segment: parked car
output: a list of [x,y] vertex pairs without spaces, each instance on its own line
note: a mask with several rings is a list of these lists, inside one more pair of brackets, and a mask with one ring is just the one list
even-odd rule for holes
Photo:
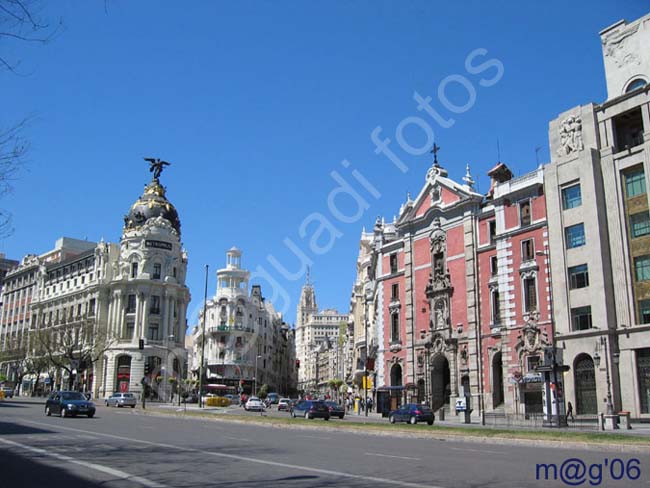
[[389,421],[393,424],[397,422],[407,422],[411,424],[416,424],[419,422],[427,422],[428,426],[434,424],[435,417],[433,412],[429,406],[421,404],[410,404],[406,404],[396,410],[391,411],[389,414]]
[[4,394],[4,398],[13,398],[14,394],[14,389],[11,387],[2,387],[1,390]]
[[339,419],[343,419],[345,415],[345,410],[342,406],[337,403],[333,401],[324,401],[325,405],[327,406],[330,413],[330,416],[335,416],[339,418]]
[[278,403],[278,411],[290,411],[291,407],[291,400],[287,398],[281,398]]
[[244,407],[246,411],[264,411],[265,407],[261,400],[258,397],[250,396]]
[[330,420],[330,411],[323,401],[304,400],[294,406],[291,412],[292,417],[295,418],[299,416],[304,416],[305,419],[322,418],[325,420]]
[[82,393],[71,391],[56,391],[50,395],[45,404],[45,412],[47,416],[54,414],[58,414],[62,417],[81,415],[86,415],[89,419],[94,416],[96,409],[94,403],[88,401]]
[[128,406],[134,409],[137,403],[136,397],[131,393],[114,393],[104,401],[107,407],[113,406],[116,407],[124,407]]

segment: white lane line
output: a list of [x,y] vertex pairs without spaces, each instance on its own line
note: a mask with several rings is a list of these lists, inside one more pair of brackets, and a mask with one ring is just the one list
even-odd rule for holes
[[70,463],[75,464],[94,470],[106,473],[117,478],[123,479],[136,482],[150,488],[165,488],[165,485],[137,476],[131,475],[125,472],[104,466],[80,460],[53,452],[0,438],[0,442],[12,446],[19,447],[28,451],[45,456],[47,456]]
[[[199,449],[187,448],[169,444],[161,443],[120,436],[60,426],[55,427],[60,429],[85,433],[131,442],[139,443],[157,447],[162,447],[179,451],[199,454],[203,456],[211,456],[259,464],[327,475],[373,482],[409,488],[446,488],[439,485],[427,485],[371,476],[362,475],[318,468],[308,466],[298,465],[247,457],[238,455],[206,451]],[[22,422],[51,428],[54,427],[50,424],[27,420],[22,420]]]
[[419,458],[402,456],[392,455],[383,454],[379,453],[366,452],[365,455],[373,456],[377,456],[389,458],[403,459],[406,460],[415,460],[420,461],[421,459]]
[[224,438],[240,441],[251,442],[253,442],[249,439],[241,437],[227,436],[221,436]]
[[501,451],[488,450],[480,449],[460,448],[450,447],[452,448],[448,448],[452,450],[463,451],[473,452],[482,453],[490,453],[501,454],[505,454],[505,452]]
[[332,438],[330,437],[321,436],[309,435],[296,435],[296,437],[309,438],[326,440],[330,440]]

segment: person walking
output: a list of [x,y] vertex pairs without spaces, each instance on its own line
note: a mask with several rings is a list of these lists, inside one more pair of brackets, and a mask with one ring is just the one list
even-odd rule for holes
[[576,421],[575,420],[573,413],[573,406],[571,402],[569,401],[567,404],[567,421],[570,416],[572,421]]

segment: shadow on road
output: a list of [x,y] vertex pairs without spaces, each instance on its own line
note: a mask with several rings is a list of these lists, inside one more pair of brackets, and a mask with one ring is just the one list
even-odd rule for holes
[[103,486],[103,484],[94,483],[88,480],[74,475],[60,468],[56,468],[45,465],[15,454],[9,450],[1,449],[2,460],[2,486],[10,487],[37,488],[47,487],[50,488],[69,488],[73,487],[96,488]]
[[13,435],[45,434],[51,434],[55,433],[55,432],[38,428],[26,426],[18,424],[5,422],[0,422],[0,436]]

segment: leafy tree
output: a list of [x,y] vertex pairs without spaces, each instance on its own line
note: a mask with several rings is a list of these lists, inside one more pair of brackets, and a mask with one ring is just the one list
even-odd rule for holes
[[269,388],[267,384],[263,384],[258,390],[258,394],[257,395],[260,399],[264,399],[267,397]]

